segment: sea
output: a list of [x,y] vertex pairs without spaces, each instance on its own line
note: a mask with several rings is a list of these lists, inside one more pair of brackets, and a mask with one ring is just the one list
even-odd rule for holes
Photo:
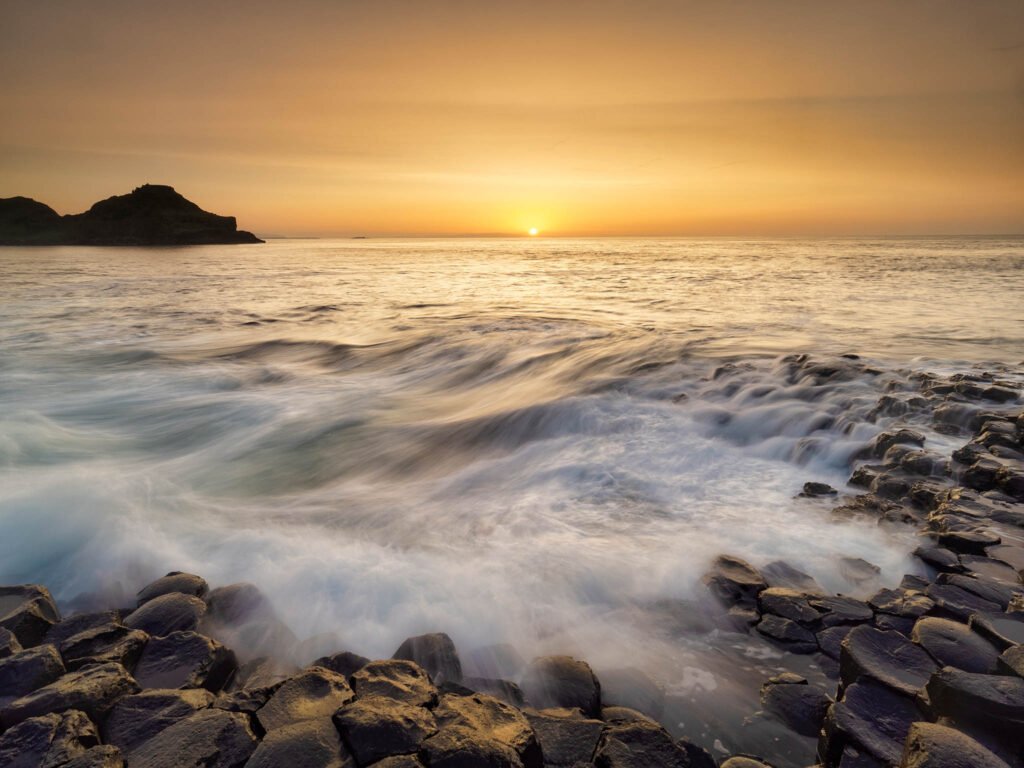
[[[466,660],[481,647],[509,643],[526,659],[545,653],[572,653],[600,670],[639,669],[667,693],[666,725],[720,752],[747,748],[759,683],[781,663],[779,651],[755,638],[687,629],[686,611],[705,594],[699,580],[717,554],[730,553],[760,566],[779,559],[808,572],[830,591],[862,596],[921,569],[912,557],[916,532],[831,515],[834,502],[797,496],[806,481],[827,482],[846,494],[853,456],[896,419],[875,408],[883,395],[908,389],[915,375],[990,372],[1017,382],[1024,377],[1024,237],[814,239],[280,239],[263,244],[177,248],[0,247],[0,582],[48,585],[66,612],[132,602],[135,590],[171,569],[200,573],[214,586],[243,581],[257,584],[298,639],[388,658],[407,635],[447,631]],[[823,384],[793,375],[793,360],[854,361],[860,372]],[[947,452],[964,442],[921,423],[930,447]],[[851,578],[844,558],[867,560],[879,568],[876,579]],[[809,763],[806,744],[781,748],[780,765]]]

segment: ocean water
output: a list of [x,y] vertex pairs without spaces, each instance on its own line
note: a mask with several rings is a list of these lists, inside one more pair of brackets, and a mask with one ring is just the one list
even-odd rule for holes
[[[722,649],[665,631],[650,609],[699,595],[699,578],[715,555],[727,551],[761,564],[781,558],[809,572],[829,589],[857,595],[913,571],[914,532],[834,521],[825,502],[794,498],[808,479],[844,488],[852,454],[891,421],[871,414],[879,397],[917,371],[944,373],[996,366],[1015,379],[1024,372],[1024,240],[1009,238],[796,240],[280,240],[261,245],[176,249],[0,248],[0,582],[45,582],[67,608],[130,596],[149,579],[172,569],[196,571],[213,583],[256,582],[299,638],[334,632],[341,647],[371,656],[389,656],[406,635],[447,630],[463,652],[492,643],[511,642],[525,655],[569,651],[602,668],[640,666],[680,698],[719,690],[756,709],[756,684],[715,661]],[[793,375],[792,354],[823,359],[854,353],[870,371],[822,385]],[[864,557],[881,568],[877,584],[846,582],[841,557]],[[747,645],[736,653],[771,664],[772,649]],[[931,433],[928,441],[942,450],[963,442]]]

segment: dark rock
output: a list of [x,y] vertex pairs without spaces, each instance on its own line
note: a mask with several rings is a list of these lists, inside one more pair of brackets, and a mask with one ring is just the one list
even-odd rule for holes
[[839,572],[847,582],[855,585],[859,585],[876,580],[881,572],[879,567],[861,558],[840,557],[838,562],[839,566]]
[[795,590],[799,592],[814,594],[820,594],[824,591],[818,583],[809,575],[783,561],[773,561],[761,569],[762,576],[770,587],[780,587]]
[[1012,730],[1020,738],[1024,730],[1024,679],[1014,676],[978,674],[947,667],[933,674],[927,685],[927,691],[930,707],[937,717],[948,718],[955,724],[970,724],[979,726],[984,729],[995,728],[1008,734]]
[[992,673],[996,671],[999,652],[992,644],[969,629],[967,625],[949,620],[931,617],[918,619],[911,634],[911,639],[925,649],[940,666],[950,666],[969,672]]
[[211,706],[214,700],[213,695],[206,690],[151,690],[124,697],[115,704],[104,721],[102,730],[104,741],[117,746],[128,755],[138,747],[171,725]]
[[237,662],[233,652],[211,639],[194,632],[173,632],[164,637],[154,638],[147,644],[135,669],[134,677],[142,689],[204,688],[215,693],[223,688],[237,668]]
[[0,628],[6,629],[14,634],[21,646],[29,648],[41,643],[52,626],[60,621],[60,615],[52,596],[46,588],[38,585],[20,585],[16,586],[0,586]]
[[872,621],[873,613],[870,607],[863,601],[841,595],[816,597],[811,600],[811,605],[822,613],[821,624],[826,627],[848,624],[857,624]]
[[925,439],[924,435],[909,429],[900,429],[892,431],[887,431],[878,434],[871,443],[869,450],[871,455],[880,459],[894,445],[898,444],[923,446]]
[[902,590],[920,592],[927,588],[931,582],[927,579],[923,577],[911,574],[904,574],[898,587]]
[[796,622],[806,627],[813,627],[818,623],[822,614],[810,604],[810,595],[787,588],[770,587],[758,595],[758,605],[761,613],[773,615]]
[[97,745],[87,750],[66,763],[61,764],[61,768],[125,768],[125,762],[119,748],[109,745]]
[[19,652],[24,649],[18,641],[16,636],[10,631],[6,629],[0,628],[0,659],[6,658],[15,653]]
[[251,660],[240,666],[229,683],[229,689],[233,691],[259,689],[278,686],[286,680],[301,671],[296,666],[271,659],[262,657]]
[[816,652],[818,647],[815,635],[795,622],[772,614],[768,614],[763,616],[756,628],[758,632],[786,650],[793,653],[803,654]]
[[517,707],[522,707],[525,702],[525,698],[520,687],[515,683],[507,680],[471,677],[463,677],[463,685],[473,692],[486,694]]
[[1020,677],[1024,677],[1024,645],[1015,645],[1004,650],[999,660],[998,665],[999,671],[1004,674],[1015,674]]
[[0,661],[0,707],[37,689],[56,681],[66,670],[61,657],[54,646],[48,644],[17,652]]
[[837,490],[828,484],[816,482],[806,482],[803,486],[800,496],[809,497],[834,496],[838,494]]
[[544,759],[544,765],[554,768],[570,768],[580,763],[586,764],[591,762],[604,725],[601,721],[591,719],[553,716],[542,713],[526,713],[526,717],[538,740]]
[[412,662],[400,660],[375,661],[366,665],[351,676],[352,685],[358,697],[380,696],[398,700],[417,706],[434,706],[438,698],[438,691],[422,668]]
[[[298,722],[276,729],[262,740],[245,764],[246,768],[282,768],[288,766],[319,768],[354,768],[354,762],[343,744],[330,718],[320,718]],[[376,763],[375,768],[382,764]]]
[[918,722],[911,725],[905,745],[900,768],[1010,768],[1007,764],[973,739],[957,730],[934,723]]
[[149,768],[242,768],[257,746],[257,740],[246,715],[217,709],[203,709],[188,717],[172,724],[138,747],[131,755],[131,765]]
[[95,726],[83,712],[73,710],[61,713],[54,713],[27,719],[0,735],[0,764],[8,768],[46,768],[65,765],[99,743],[99,739]]
[[722,763],[721,768],[773,768],[769,764],[759,759],[741,755],[742,756],[734,756],[729,758]]
[[690,761],[687,751],[673,742],[672,738],[665,729],[658,725],[646,722],[630,722],[610,726],[605,729],[597,748],[594,761],[597,768],[690,768]]
[[854,628],[852,625],[841,625],[825,629],[817,634],[817,641],[822,652],[827,656],[833,659],[838,660],[841,654],[841,645],[845,638]]
[[983,530],[975,530],[971,531],[951,531],[939,534],[938,540],[940,545],[959,554],[966,554],[985,555],[987,547],[994,546],[1001,543],[1001,538],[996,534]]
[[462,679],[462,666],[453,642],[446,633],[433,633],[409,638],[405,640],[393,655],[393,658],[415,662],[425,670],[437,684],[448,681],[459,683]]
[[218,695],[214,702],[213,706],[227,711],[242,712],[253,714],[263,707],[280,685],[247,689],[231,692],[225,692]]
[[39,245],[142,246],[253,243],[263,242],[248,232],[238,230],[234,217],[216,215],[205,211],[179,194],[170,186],[145,184],[128,194],[111,197],[96,203],[85,213],[61,216],[44,204],[22,197],[0,199],[0,245]]
[[65,618],[50,629],[46,636],[45,641],[54,645],[59,648],[64,641],[73,636],[96,628],[122,625],[121,616],[117,611],[98,611],[100,612],[81,613]]
[[972,593],[983,599],[996,604],[1000,608],[1005,610],[1017,595],[1024,595],[1024,585],[1012,585],[988,579],[958,574],[939,574],[937,582],[941,584],[949,584]]
[[347,677],[352,675],[372,660],[351,652],[344,651],[327,656],[322,657],[313,662],[312,666],[317,666],[325,668]]
[[941,615],[963,621],[967,620],[972,614],[979,612],[990,612],[999,610],[998,604],[983,599],[972,593],[955,586],[946,584],[932,584],[924,591],[935,603],[935,612]]
[[[638,711],[625,707],[602,707],[601,718],[604,722],[612,724],[619,724],[635,722],[644,722],[658,725],[657,721],[650,717]],[[540,712],[545,713],[558,713],[558,716],[568,716],[566,713],[578,714],[581,718],[583,715],[574,709],[547,709]]]
[[675,743],[688,754],[690,768],[717,768],[717,762],[707,750],[685,739],[680,739]]
[[874,626],[883,631],[894,631],[908,636],[912,630],[915,623],[914,618],[894,616],[889,614],[880,613],[875,616]]
[[496,644],[475,649],[470,653],[468,666],[475,676],[500,679],[517,679],[527,664],[515,647],[509,644]]
[[421,750],[430,768],[522,768],[522,763],[515,751],[505,744],[485,734],[470,728],[454,726],[442,730],[423,743]]
[[853,630],[841,644],[840,671],[843,684],[848,686],[858,681],[872,680],[909,696],[915,696],[924,686],[937,667],[935,663],[926,652],[899,633],[882,631],[872,627],[862,626]]
[[208,583],[200,577],[195,575],[178,571],[173,571],[151,583],[137,593],[137,604],[140,606],[148,601],[166,594],[175,593],[180,593],[201,598],[208,592]]
[[961,555],[959,559],[961,566],[968,572],[974,575],[1002,582],[1019,587],[1021,583],[1020,575],[1015,569],[1003,562],[986,557],[971,555]]
[[845,751],[852,748],[855,753],[864,751],[888,766],[897,764],[901,758],[904,742],[912,724],[923,716],[911,699],[887,687],[869,681],[856,683],[847,687],[843,699],[832,705],[827,714],[818,747],[818,759],[827,766],[839,765]]
[[980,491],[986,491],[994,489],[998,484],[997,475],[1002,466],[999,462],[993,459],[982,458],[978,460],[965,470],[960,477],[960,482],[966,487]]
[[914,503],[927,510],[933,510],[937,508],[941,502],[942,497],[948,488],[942,483],[925,480],[920,480],[913,484],[908,495]]
[[525,768],[543,768],[543,757],[535,735],[527,719],[519,710],[492,697],[484,695],[461,696],[443,695],[434,713],[441,733],[448,730],[471,730],[495,740],[511,749]]
[[971,629],[994,644],[998,649],[1003,650],[1017,644],[1024,644],[1024,615],[992,612],[971,615],[969,619],[969,625]]
[[133,630],[119,624],[110,624],[83,631],[64,640],[60,646],[60,650],[69,670],[75,670],[87,665],[117,662],[129,670],[133,669],[149,639],[148,633],[138,630]]
[[588,717],[599,717],[601,705],[601,685],[587,663],[565,656],[549,656],[535,659],[525,671],[521,684],[526,700],[537,708],[558,707],[578,708]]
[[414,753],[422,741],[437,732],[438,728],[434,716],[426,708],[379,696],[350,700],[333,715],[334,724],[360,765],[368,765],[389,756]]
[[423,764],[416,755],[403,755],[386,758],[374,764],[373,768],[423,768]]
[[916,618],[925,614],[934,607],[934,602],[924,594],[903,589],[892,590],[883,588],[877,592],[868,600],[868,604],[878,612],[906,618]]
[[1024,570],[1024,547],[1006,544],[1002,544],[987,549],[987,555],[992,558],[1004,562],[1019,571]]
[[931,547],[921,546],[914,550],[913,554],[924,562],[936,569],[941,571],[956,570],[960,570],[960,564],[957,555],[951,551],[940,547]]
[[657,720],[661,718],[665,703],[665,689],[643,671],[634,667],[628,667],[611,670],[603,670],[598,677],[601,684],[601,697],[603,705],[612,706],[624,706],[644,713]]
[[352,699],[354,695],[345,678],[327,669],[313,667],[286,681],[257,713],[257,719],[268,734],[276,728],[299,721],[331,716],[337,710]]
[[822,689],[808,684],[806,679],[793,675],[783,675],[768,680],[760,689],[760,700],[762,708],[777,718],[793,731],[805,736],[816,737],[820,730],[827,711],[832,702],[831,697]]
[[82,710],[95,721],[101,721],[106,712],[121,698],[139,690],[135,681],[120,664],[108,663],[69,673],[50,684],[17,699],[0,709],[0,721],[8,727],[29,718],[55,712],[61,712],[73,709]]
[[731,606],[739,604],[750,607],[755,605],[758,594],[767,587],[767,583],[758,571],[748,563],[738,558],[723,555],[718,557],[712,565],[711,570],[703,577],[703,581],[713,596],[727,606]]
[[126,617],[123,624],[129,628],[142,630],[155,637],[162,637],[178,631],[196,631],[207,608],[203,601],[196,597],[179,593],[169,593],[151,599]]
[[878,496],[885,499],[898,500],[906,496],[909,492],[913,482],[912,479],[901,474],[890,473],[886,472],[879,475],[874,479],[869,487],[872,492]]
[[238,583],[214,589],[205,597],[208,608],[208,619],[226,624],[240,624],[273,616],[273,611],[268,599],[255,585],[248,583]]

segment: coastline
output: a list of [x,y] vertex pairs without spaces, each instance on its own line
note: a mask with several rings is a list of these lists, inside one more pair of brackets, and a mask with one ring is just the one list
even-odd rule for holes
[[[465,675],[459,651],[443,632],[408,639],[389,660],[372,662],[340,647],[300,668],[297,659],[260,658],[259,650],[289,634],[257,587],[237,584],[212,589],[197,575],[173,573],[141,589],[137,604],[63,618],[44,586],[2,587],[0,756],[62,753],[79,765],[284,765],[284,755],[309,755],[309,765],[452,766],[680,766],[740,768],[780,764],[772,754],[748,757],[709,752],[657,724],[659,691],[656,681],[599,679],[584,660],[549,656],[527,662],[509,648],[491,648],[488,677]],[[914,553],[927,567],[927,577],[907,576],[865,600],[827,594],[793,562],[758,568],[724,553],[704,578],[709,593],[685,620],[721,637],[756,633],[786,652],[782,664],[797,669],[810,658],[832,683],[828,688],[792,671],[764,681],[758,718],[768,719],[812,743],[823,766],[946,765],[969,754],[972,766],[1020,766],[1024,717],[1024,585],[1024,419],[1017,386],[990,373],[918,378],[917,392],[896,393],[883,404],[893,414],[927,406],[936,429],[965,442],[949,456],[933,452],[912,425],[883,432],[865,448],[849,482],[867,491],[850,497],[809,482],[805,495],[836,500],[835,516],[872,516],[883,526],[916,527],[923,543]],[[794,356],[792,365],[828,381],[862,365],[851,357],[822,362]]]

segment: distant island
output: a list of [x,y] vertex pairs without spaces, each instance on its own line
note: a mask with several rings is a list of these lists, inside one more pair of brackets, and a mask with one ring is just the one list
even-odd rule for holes
[[250,232],[238,230],[235,218],[207,212],[181,195],[172,186],[145,184],[124,195],[114,196],[96,203],[87,212],[62,216],[47,205],[26,197],[0,198],[0,245],[174,246],[181,245],[260,243],[265,242]]

